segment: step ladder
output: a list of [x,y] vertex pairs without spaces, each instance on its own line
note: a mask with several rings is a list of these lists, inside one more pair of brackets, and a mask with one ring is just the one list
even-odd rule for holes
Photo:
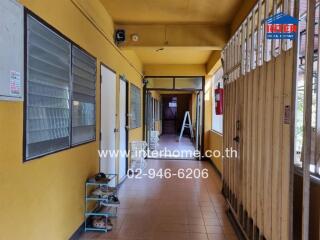
[[[193,139],[194,137],[192,124],[189,111],[186,111],[185,113],[183,122],[180,134],[178,141],[180,142],[181,140],[181,138],[185,129],[185,128],[189,128],[191,137]],[[188,123],[186,123],[186,120],[188,120]]]

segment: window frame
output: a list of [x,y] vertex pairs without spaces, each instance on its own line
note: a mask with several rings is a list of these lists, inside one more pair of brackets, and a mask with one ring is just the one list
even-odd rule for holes
[[79,46],[71,42],[71,61],[72,59],[73,57],[72,50],[73,52],[73,47],[75,47],[79,49],[81,51],[86,54],[90,57],[94,59],[95,63],[95,86],[94,109],[95,117],[94,115],[95,120],[94,133],[94,138],[84,141],[76,143],[73,143],[72,139],[73,129],[73,120],[72,116],[73,112],[73,100],[74,102],[73,95],[74,78],[73,71],[73,62],[72,60],[71,62],[71,91],[70,98],[71,104],[70,102],[71,108],[70,106],[70,111],[71,117],[70,115],[71,126],[70,124],[71,130],[70,143],[71,147],[75,147],[78,146],[95,141],[96,141],[97,129],[97,114],[96,116],[97,110],[97,79],[98,65],[97,60],[95,57]]
[[[136,129],[141,128],[143,124],[142,121],[142,98],[141,100],[142,93],[142,89],[133,83],[130,83],[129,86],[129,96],[130,114],[130,118],[129,122],[130,126],[130,129]],[[132,101],[132,87],[138,89],[139,91],[140,96],[139,100],[140,110],[139,115],[140,115],[138,123],[138,126],[132,126],[132,115],[133,107],[132,103],[135,101]]]
[[[146,80],[147,82],[149,78],[166,79],[172,79],[173,83],[172,87],[171,88],[163,87],[153,87],[148,86],[148,82],[145,86],[146,90],[153,91],[151,90],[156,90],[163,91],[161,90],[168,91],[166,90],[185,91],[204,91],[205,87],[205,76],[197,75],[193,76],[191,75],[171,76],[167,76],[163,75],[163,76],[151,75],[144,76],[144,78],[145,82]],[[200,78],[202,79],[201,88],[176,88],[176,79],[180,79],[181,78]]]
[[[301,13],[301,6],[297,6],[299,13],[298,36],[297,47],[297,53],[296,60],[295,58],[297,71],[295,92],[295,98],[296,112],[295,110],[294,133],[295,136],[294,141],[294,165],[296,172],[300,173],[302,171],[304,164],[303,156],[304,138],[304,129],[305,125],[304,120],[304,114],[305,108],[304,104],[305,94],[305,78],[307,73],[306,70],[307,62],[306,64],[307,48],[307,35],[308,27],[307,22],[308,14],[307,10]],[[320,116],[318,109],[317,103],[319,95],[317,88],[319,84],[319,79],[318,75],[320,70],[318,60],[314,58],[313,61],[312,71],[314,75],[313,78],[314,83],[312,87],[312,103],[311,107],[313,108],[311,116],[311,156],[309,164],[309,171],[311,179],[316,179],[319,183],[320,179],[320,160],[316,159],[317,141],[317,120]],[[319,24],[317,16],[317,12],[320,11],[319,1],[315,6],[314,28],[313,30],[315,34]],[[314,35],[313,57],[317,55],[318,37]]]
[[[28,9],[24,7],[24,17],[23,15],[24,27],[23,29],[24,33],[24,50],[23,57],[24,61],[23,65],[24,69],[23,68],[24,83],[23,90],[24,92],[23,109],[23,163],[29,162],[29,161],[42,158],[46,156],[70,149],[90,143],[97,141],[97,116],[95,116],[95,135],[94,138],[75,145],[72,144],[72,101],[73,91],[72,84],[73,86],[72,61],[72,48],[76,47],[83,52],[91,57],[95,60],[96,68],[95,77],[96,75],[95,102],[95,115],[97,114],[97,75],[98,69],[97,58],[92,54],[87,51],[73,41],[51,25],[47,22]],[[69,114],[70,112],[69,127],[69,145],[66,147],[52,151],[36,156],[27,158],[27,123],[26,125],[27,117],[27,110],[28,112],[27,104],[28,90],[27,92],[28,82],[28,21],[27,21],[29,15],[31,17],[66,41],[70,43],[71,52],[70,57],[70,70],[71,68],[69,87],[70,103]]]
[[160,100],[159,99],[155,99],[155,121],[160,121]]

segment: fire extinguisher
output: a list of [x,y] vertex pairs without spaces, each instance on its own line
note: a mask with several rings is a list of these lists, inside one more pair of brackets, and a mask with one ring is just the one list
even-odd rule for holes
[[218,83],[218,87],[219,88],[215,89],[215,101],[216,105],[215,107],[216,115],[222,115],[223,113],[223,88],[220,88],[220,83]]

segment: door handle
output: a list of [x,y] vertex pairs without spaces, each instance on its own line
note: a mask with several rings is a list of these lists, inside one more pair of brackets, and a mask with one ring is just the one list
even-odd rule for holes
[[240,138],[241,137],[237,136],[233,138],[234,141],[238,143],[240,142]]
[[119,131],[119,129],[115,128],[114,129],[114,133],[120,132]]

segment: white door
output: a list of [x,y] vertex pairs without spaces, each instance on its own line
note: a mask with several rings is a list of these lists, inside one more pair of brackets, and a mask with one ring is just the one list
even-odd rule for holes
[[126,127],[127,123],[127,83],[123,80],[121,78],[120,83],[120,115],[119,113],[120,121],[120,130],[119,128],[120,136],[120,141],[119,148],[120,152],[119,157],[119,166],[118,171],[120,183],[124,179],[126,175],[127,159],[125,154],[127,149],[127,131]]
[[[100,145],[101,151],[105,151],[109,154],[100,157],[100,171],[108,174],[112,174],[116,173],[116,157],[113,155],[112,157],[111,151],[115,151],[115,144],[116,138],[115,134],[116,124],[116,74],[112,71],[105,67],[106,66],[101,65],[101,137],[101,141]],[[113,180],[113,185],[117,184]]]

